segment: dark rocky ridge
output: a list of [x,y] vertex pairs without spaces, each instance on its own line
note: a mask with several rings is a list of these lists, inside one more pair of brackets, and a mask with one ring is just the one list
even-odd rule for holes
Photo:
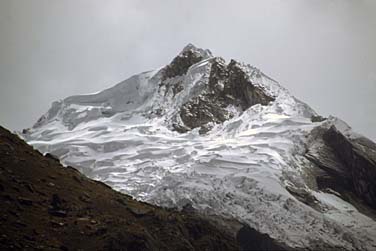
[[291,250],[272,239],[268,235],[260,233],[234,220],[226,219],[216,216],[204,216],[197,213],[193,210],[185,210],[181,212],[171,209],[164,209],[134,200],[129,196],[116,192],[103,183],[95,181],[85,177],[72,167],[63,167],[53,155],[43,156],[16,136],[0,126],[0,250],[183,250],[267,250],[271,247],[281,250]]
[[365,138],[362,138],[351,140],[345,136],[333,126],[324,134],[324,140],[333,150],[335,154],[342,162],[345,165],[348,172],[351,176],[352,186],[356,194],[373,208],[376,209],[376,145],[372,142]]
[[[248,251],[255,250],[253,251],[264,250],[270,250],[277,251],[288,250],[288,248],[277,242],[269,239],[271,238],[266,234],[264,234],[260,233],[253,229],[247,226],[243,226],[239,231],[237,235],[237,239],[240,245],[242,250],[246,250]],[[253,240],[258,238],[259,242],[255,243]]]
[[[205,133],[210,130],[214,124],[222,123],[235,115],[226,109],[230,104],[242,111],[243,111],[256,104],[267,105],[269,102],[274,101],[274,98],[269,96],[260,88],[252,84],[247,75],[238,63],[233,59],[227,66],[222,58],[217,57],[211,59],[211,67],[208,85],[204,87],[199,95],[190,99],[180,108],[179,115],[183,124],[174,124],[174,129],[183,133],[196,128],[200,128],[200,133]],[[192,65],[202,60],[203,58],[194,54],[193,52],[188,50],[184,52],[173,60],[171,64],[167,66],[164,70],[163,80],[173,77],[184,75]],[[173,86],[167,86],[173,89],[175,95],[184,88],[179,81]]]
[[348,137],[343,134],[333,126],[328,129],[322,128],[317,128],[313,133],[317,134],[316,139],[321,142],[319,147],[312,146],[307,152],[306,157],[316,166],[315,175],[318,189],[328,192],[332,192],[339,196],[353,205],[361,212],[375,219],[376,219],[376,161],[376,145],[372,142],[365,138],[357,138],[353,139]]
[[201,61],[204,58],[200,55],[195,53],[191,50],[186,50],[173,59],[173,61],[163,69],[163,80],[186,74],[186,73],[190,66]]

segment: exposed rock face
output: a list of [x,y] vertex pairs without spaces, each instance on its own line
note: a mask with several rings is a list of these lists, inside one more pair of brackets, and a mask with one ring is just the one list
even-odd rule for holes
[[369,206],[376,210],[376,145],[367,139],[363,138],[350,138],[339,131],[334,125],[328,129],[318,128],[317,142],[321,142],[310,147],[306,155],[307,158],[317,165],[320,169],[316,170],[316,178],[318,189],[322,190],[329,189],[336,191],[341,197],[361,210],[368,207],[362,204],[365,202]]
[[363,199],[372,207],[376,210],[376,145],[372,142],[364,138],[350,140],[333,126],[324,135],[324,140],[333,150],[336,155],[346,167],[351,176],[353,188],[358,196]]
[[266,234],[262,234],[247,226],[243,226],[239,231],[237,235],[237,239],[240,245],[241,249],[242,250],[246,251],[250,251],[255,250],[253,251],[266,250],[273,250],[277,251],[288,250],[293,250],[293,249],[285,247],[277,242],[271,238]]
[[211,67],[208,85],[204,87],[199,95],[191,99],[183,105],[180,109],[179,115],[184,125],[176,125],[175,129],[180,132],[184,132],[195,128],[200,127],[200,133],[206,133],[215,124],[222,123],[235,115],[228,109],[231,106],[239,111],[243,111],[256,104],[266,105],[274,99],[266,94],[261,88],[254,86],[239,64],[233,59],[227,66],[222,58],[213,58],[211,61]]
[[315,170],[316,181],[318,189],[323,190],[328,188],[336,191],[345,196],[344,194],[347,190],[353,192],[352,185],[352,180],[351,175],[345,164],[337,157],[333,150],[323,139],[326,129],[320,127],[315,129],[312,133],[317,133],[315,144],[311,146],[305,156],[319,168]]
[[[226,66],[225,60],[219,57],[212,57],[210,51],[206,51],[197,48],[192,45],[188,45],[183,50],[173,61],[162,70],[162,74],[160,87],[165,86],[165,95],[171,89],[174,97],[185,88],[180,78],[186,74],[190,67],[206,59],[210,61],[210,67],[209,80],[204,86],[200,87],[199,93],[191,97],[181,106],[177,116],[180,116],[179,123],[175,123],[172,127],[179,132],[186,132],[195,128],[200,128],[199,133],[205,133],[211,129],[213,125],[221,123],[233,117],[234,113],[227,108],[231,107],[241,112],[256,104],[266,105],[275,99],[266,94],[260,87],[253,85],[239,63],[233,60]],[[177,81],[169,81],[174,78]]]
[[232,60],[228,66],[229,78],[225,81],[224,96],[229,95],[235,98],[235,100],[233,100],[234,104],[240,104],[243,110],[245,110],[252,106],[256,104],[267,105],[269,102],[274,101],[274,98],[270,97],[260,88],[253,85],[251,81],[249,81],[247,76],[236,61]]
[[327,119],[319,115],[314,115],[312,116],[311,117],[311,121],[314,122],[321,122],[326,120]]
[[211,52],[207,50],[204,50],[197,48],[191,44],[188,44],[178,56],[174,58],[172,62],[163,69],[163,79],[166,79],[184,75],[190,67],[194,64],[199,62],[205,58],[211,57]]

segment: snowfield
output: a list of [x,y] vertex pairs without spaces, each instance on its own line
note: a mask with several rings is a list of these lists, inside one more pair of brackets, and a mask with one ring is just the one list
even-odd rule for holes
[[[203,56],[203,60],[191,66],[185,75],[175,77],[167,80],[171,85],[180,81],[185,89],[176,94],[160,86],[162,72],[159,70],[138,74],[111,88],[95,94],[73,96],[53,103],[51,108],[23,138],[43,153],[49,152],[59,157],[64,164],[74,166],[89,177],[105,182],[117,190],[131,195],[140,200],[162,206],[183,208],[188,203],[201,212],[235,218],[292,247],[310,247],[322,242],[334,247],[350,250],[376,250],[376,225],[374,220],[361,213],[353,206],[335,195],[312,189],[309,176],[311,163],[303,156],[311,139],[310,132],[315,128],[336,125],[345,133],[352,134],[351,129],[343,122],[333,117],[321,122],[312,122],[311,117],[317,114],[307,105],[295,98],[281,85],[252,66],[241,64],[243,68],[253,83],[276,99],[267,106],[255,105],[243,112],[232,106],[227,107],[236,115],[221,124],[215,124],[212,130],[205,134],[199,134],[198,128],[183,134],[172,130],[172,122],[180,117],[176,115],[179,107],[200,92],[202,86],[207,84],[213,58],[209,51],[188,47]],[[317,199],[317,208],[309,206],[296,199],[287,188],[303,190]],[[158,111],[165,111],[159,116]]]

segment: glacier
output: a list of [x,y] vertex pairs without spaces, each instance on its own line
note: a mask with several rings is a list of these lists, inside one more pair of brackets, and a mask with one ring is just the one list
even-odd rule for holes
[[[344,134],[354,138],[359,137],[346,123],[334,117],[312,122],[318,114],[306,104],[295,98],[280,84],[256,68],[247,64],[235,62],[251,83],[273,100],[265,104],[255,104],[246,109],[230,103],[225,109],[230,114],[222,123],[210,122],[206,131],[202,132],[199,127],[189,128],[183,132],[176,130],[175,124],[184,124],[178,110],[187,102],[200,95],[209,83],[213,63],[228,65],[223,59],[213,56],[211,52],[188,44],[179,55],[189,52],[197,59],[189,63],[185,72],[179,68],[176,75],[170,74],[166,77],[166,66],[156,70],[135,75],[113,87],[95,94],[73,96],[54,102],[48,112],[42,116],[34,126],[20,135],[42,153],[50,153],[58,157],[64,165],[73,166],[89,177],[104,182],[117,190],[131,195],[137,199],[161,206],[182,208],[189,205],[202,213],[234,218],[294,248],[333,247],[346,250],[376,250],[376,229],[375,218],[362,212],[335,193],[317,189],[312,172],[314,164],[304,156],[310,146],[315,145],[320,148],[322,143],[316,140],[312,132],[318,128],[328,129],[333,125]],[[312,205],[303,202],[292,191],[297,191],[313,199]],[[218,81],[219,89],[224,84]]]

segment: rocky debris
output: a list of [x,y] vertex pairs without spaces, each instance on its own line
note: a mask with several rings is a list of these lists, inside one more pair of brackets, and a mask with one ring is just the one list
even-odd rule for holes
[[[210,219],[191,211],[180,212],[170,209],[164,209],[134,200],[129,196],[117,192],[99,182],[90,180],[71,167],[67,168],[62,167],[59,162],[49,160],[10,132],[0,127],[0,185],[0,250],[240,250],[235,237],[236,233],[231,233],[221,226],[216,225]],[[49,185],[53,180],[54,186]],[[26,159],[20,163],[19,159]]]
[[217,57],[211,60],[211,68],[208,85],[204,87],[199,95],[192,98],[180,108],[179,115],[183,124],[175,124],[174,129],[182,133],[198,127],[200,128],[199,133],[206,133],[216,124],[222,123],[235,115],[228,109],[229,105],[235,107],[239,110],[243,111],[256,104],[266,105],[275,99],[266,94],[260,87],[253,85],[249,78],[237,61],[232,60],[227,66],[223,59]]

